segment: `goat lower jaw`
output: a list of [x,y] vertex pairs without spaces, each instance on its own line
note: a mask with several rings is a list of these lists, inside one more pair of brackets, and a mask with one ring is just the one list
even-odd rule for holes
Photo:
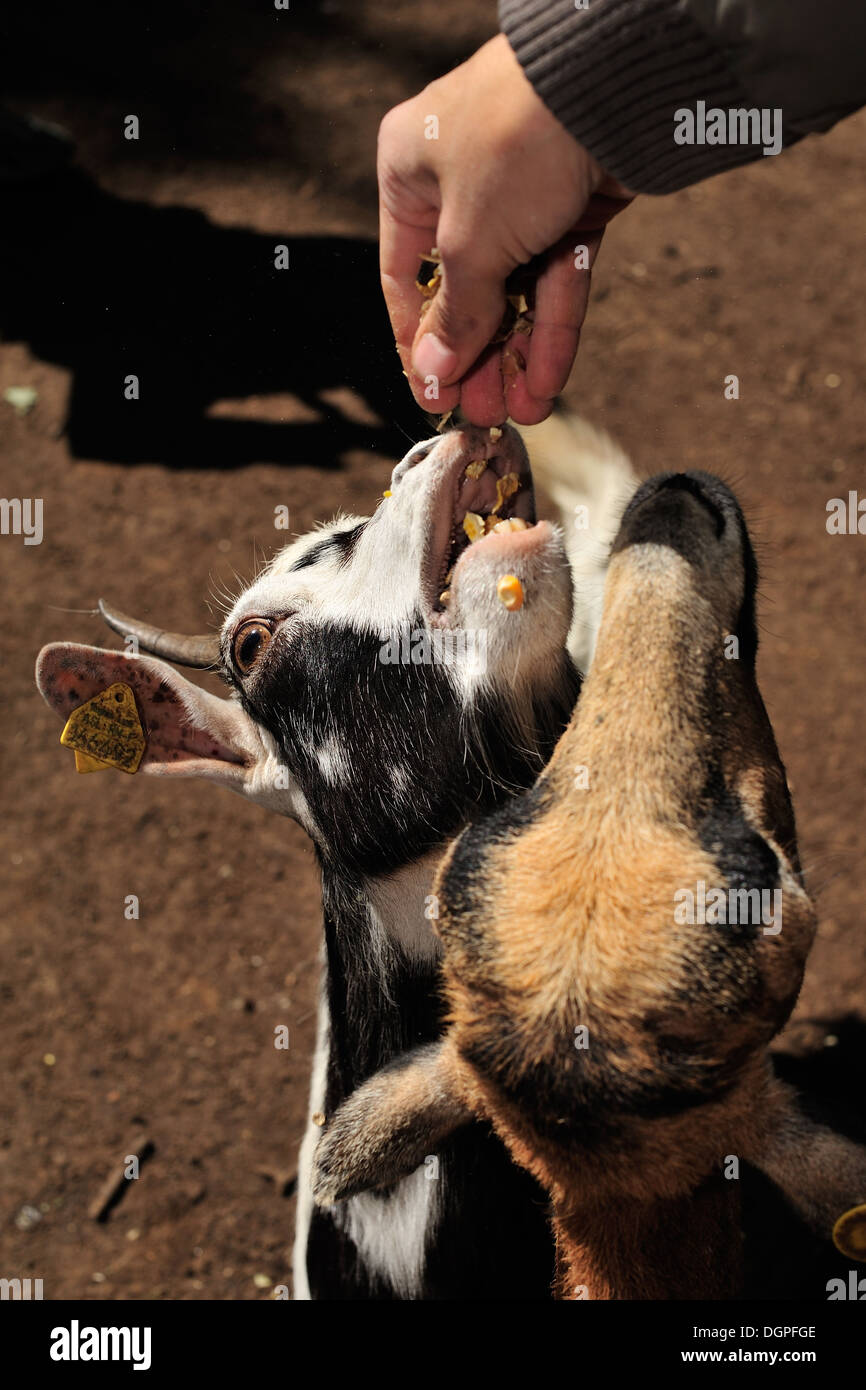
[[[500,557],[499,569],[504,573],[509,570],[509,560],[503,555],[502,538],[511,534],[521,534],[537,529],[538,522],[530,523],[519,517],[498,518],[496,523],[489,532],[460,550],[458,560],[470,549],[474,551],[476,547],[483,547],[495,537],[499,543],[498,550]],[[433,612],[433,622],[442,625],[447,625],[452,599],[452,590],[457,579],[456,562],[452,569],[453,581],[449,573],[448,586],[439,596],[438,603]]]
[[[517,532],[532,528],[537,525],[531,476],[521,475],[515,492],[502,498],[499,483],[503,476],[493,467],[488,467],[489,480],[486,496],[479,494],[478,479],[469,474],[473,487],[467,486],[465,473],[458,482],[457,494],[454,500],[450,535],[437,567],[433,556],[425,567],[433,578],[427,585],[429,618],[434,626],[447,626],[451,579],[460,558],[469,548],[484,544],[491,534],[500,538],[509,531]],[[475,537],[470,534],[479,521],[486,529]]]

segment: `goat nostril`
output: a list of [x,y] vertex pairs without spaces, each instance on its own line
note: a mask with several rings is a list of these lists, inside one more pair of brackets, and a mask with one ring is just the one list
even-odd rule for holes
[[438,439],[421,441],[412,448],[395,468],[392,473],[391,485],[392,489],[399,483],[408,471],[427,457],[439,441]]
[[438,440],[428,440],[419,442],[409,453],[405,461],[410,467],[426,458],[435,446]]

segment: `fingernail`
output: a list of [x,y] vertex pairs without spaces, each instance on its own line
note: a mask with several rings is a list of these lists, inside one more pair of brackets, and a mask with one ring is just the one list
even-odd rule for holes
[[421,338],[413,353],[413,367],[420,377],[434,376],[441,380],[447,380],[455,372],[457,365],[457,354],[432,333],[426,333]]

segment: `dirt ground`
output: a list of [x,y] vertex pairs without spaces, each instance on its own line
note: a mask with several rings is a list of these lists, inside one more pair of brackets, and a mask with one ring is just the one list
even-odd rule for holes
[[[279,543],[273,508],[287,503],[296,532],[340,508],[367,512],[382,489],[404,436],[428,433],[403,387],[384,323],[375,271],[375,133],[381,115],[494,32],[494,6],[475,0],[322,3],[286,13],[221,1],[204,9],[185,2],[133,10],[69,7],[46,28],[40,11],[11,18],[9,108],[61,123],[76,141],[72,170],[15,187],[0,226],[0,388],[31,386],[39,395],[27,413],[0,399],[3,495],[44,498],[44,543],[3,536],[3,825],[0,1134],[0,1275],[43,1277],[45,1298],[268,1299],[289,1277],[294,1172],[311,1058],[320,930],[317,872],[302,830],[205,785],[77,776],[31,675],[39,646],[56,639],[110,644],[92,610],[99,595],[165,626],[198,631],[214,621],[218,599]],[[760,679],[791,778],[808,878],[820,901],[821,927],[796,1017],[780,1041],[781,1067],[853,1134],[864,1134],[866,955],[859,886],[866,850],[863,814],[866,537],[827,535],[826,502],[862,485],[866,452],[862,402],[866,389],[864,115],[784,155],[669,198],[637,203],[607,233],[569,401],[624,442],[642,473],[699,465],[735,483],[758,540],[762,571]],[[804,1263],[793,1267],[769,1234],[755,1257],[756,1292],[821,1299],[826,1252],[802,1245]],[[104,1223],[87,1214],[107,1175],[148,1139],[155,1151]],[[290,271],[273,272],[273,246],[290,246]],[[121,382],[139,373],[143,398],[125,402]],[[127,114],[140,115],[140,140],[122,138]],[[740,400],[725,400],[724,378],[740,377]],[[274,1049],[274,1027],[289,1026],[290,1049]],[[139,896],[140,920],[123,917],[127,894]]]

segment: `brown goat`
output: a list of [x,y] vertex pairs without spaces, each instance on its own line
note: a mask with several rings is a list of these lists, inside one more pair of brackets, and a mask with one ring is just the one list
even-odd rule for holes
[[543,776],[530,792],[462,833],[441,867],[436,886],[450,1027],[442,1041],[406,1055],[373,1078],[329,1119],[317,1152],[315,1195],[325,1205],[409,1171],[470,1116],[487,1117],[513,1154],[549,1191],[559,1259],[556,1294],[569,1299],[735,1297],[742,1279],[738,1160],[752,1162],[776,1182],[810,1225],[828,1236],[838,1215],[866,1198],[866,1151],[808,1120],[772,1070],[767,1048],[795,1005],[816,921],[803,885],[786,778],[755,678],[755,560],[740,509],[726,486],[704,474],[654,477],[638,490],[626,511],[612,552],[596,654],[574,716]]

